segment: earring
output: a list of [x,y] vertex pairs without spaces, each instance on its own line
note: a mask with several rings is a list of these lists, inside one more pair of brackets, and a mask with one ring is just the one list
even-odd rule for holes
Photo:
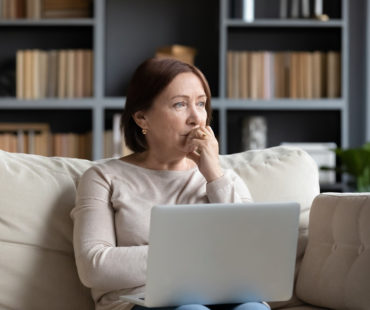
[[142,129],[142,134],[145,135],[147,134],[147,129]]

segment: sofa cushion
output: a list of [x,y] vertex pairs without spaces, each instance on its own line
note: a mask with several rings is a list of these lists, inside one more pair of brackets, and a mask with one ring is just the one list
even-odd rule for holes
[[299,244],[298,252],[298,256],[302,255],[306,244],[305,237],[307,234],[309,214],[310,209],[313,199],[320,193],[319,184],[318,169],[316,164],[312,158],[304,151],[298,148],[279,146],[261,150],[250,151],[236,154],[221,156],[221,163],[224,167],[231,168],[238,173],[247,185],[255,202],[263,202],[294,201],[300,203],[301,208],[300,225],[300,236],[302,240]]
[[368,310],[370,306],[370,193],[362,194],[342,194],[326,193],[318,196],[314,201],[311,209],[309,231],[309,239],[300,270],[297,283],[297,296],[310,304],[337,310]]
[[34,155],[14,154],[0,151],[0,186],[1,190],[0,201],[0,292],[0,307],[6,309],[94,309],[89,291],[81,285],[75,267],[72,243],[72,223],[69,214],[74,205],[76,184],[81,173],[91,166],[90,161],[61,158],[48,158]]

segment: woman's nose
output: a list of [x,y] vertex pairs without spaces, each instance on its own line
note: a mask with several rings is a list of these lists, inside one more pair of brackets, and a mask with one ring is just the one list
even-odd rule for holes
[[201,121],[201,117],[200,113],[195,106],[193,106],[189,109],[188,124],[193,125],[199,125]]

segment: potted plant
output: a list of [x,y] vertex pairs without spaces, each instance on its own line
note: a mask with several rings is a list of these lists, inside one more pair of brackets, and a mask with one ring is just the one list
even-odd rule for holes
[[[354,184],[357,191],[362,192],[370,192],[370,142],[369,142],[358,148],[344,149],[338,148],[334,150],[339,159],[341,164],[336,170],[342,173],[346,173],[353,177]],[[325,167],[324,169],[326,170],[329,168]]]

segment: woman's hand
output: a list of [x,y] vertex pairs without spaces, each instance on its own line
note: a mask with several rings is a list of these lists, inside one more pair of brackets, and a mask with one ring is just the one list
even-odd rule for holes
[[223,172],[220,166],[219,159],[219,149],[218,142],[215,136],[213,131],[209,125],[205,127],[194,128],[189,134],[187,138],[186,143],[190,151],[187,155],[187,157],[194,161],[198,166],[199,170],[203,175],[208,183],[222,176]]

